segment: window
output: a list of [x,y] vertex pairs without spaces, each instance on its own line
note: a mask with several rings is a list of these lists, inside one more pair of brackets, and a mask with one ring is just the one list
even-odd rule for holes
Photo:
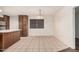
[[30,28],[44,28],[44,19],[30,19]]

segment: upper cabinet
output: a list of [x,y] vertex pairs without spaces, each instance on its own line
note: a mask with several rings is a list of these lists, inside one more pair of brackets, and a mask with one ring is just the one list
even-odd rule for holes
[[6,26],[6,29],[10,29],[10,16],[4,15],[3,14],[3,18],[6,23],[5,22]]
[[2,30],[6,29],[6,24],[4,23],[6,23],[3,19],[3,17],[0,17],[0,30]]
[[10,29],[9,28],[10,24],[9,23],[10,18],[9,20],[10,17],[6,15],[3,15],[3,17],[0,17],[0,30]]

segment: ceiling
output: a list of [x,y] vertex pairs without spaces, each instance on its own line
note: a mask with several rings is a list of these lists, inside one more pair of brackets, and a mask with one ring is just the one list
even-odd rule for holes
[[55,14],[58,10],[62,8],[64,6],[1,6],[0,9],[2,9],[3,12],[2,13],[4,14],[13,16],[18,15],[39,15],[39,9],[41,9],[41,14],[44,15],[51,15]]

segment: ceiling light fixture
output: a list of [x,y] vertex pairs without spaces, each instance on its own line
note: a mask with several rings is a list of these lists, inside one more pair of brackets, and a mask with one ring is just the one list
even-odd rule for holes
[[42,11],[43,10],[39,9],[39,14],[38,19],[43,19]]

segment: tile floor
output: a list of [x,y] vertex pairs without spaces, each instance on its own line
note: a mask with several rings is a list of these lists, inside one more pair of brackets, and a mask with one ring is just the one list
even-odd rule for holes
[[60,41],[53,36],[37,36],[33,37],[21,37],[21,40],[20,40],[14,44],[4,51],[5,52],[55,52],[63,50],[67,48],[68,48],[65,44]]

